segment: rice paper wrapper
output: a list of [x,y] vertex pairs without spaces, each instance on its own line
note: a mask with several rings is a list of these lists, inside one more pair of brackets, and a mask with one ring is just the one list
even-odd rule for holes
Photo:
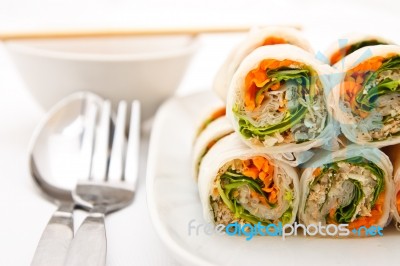
[[207,104],[203,106],[200,110],[196,110],[197,115],[194,117],[193,121],[195,125],[195,133],[193,139],[193,144],[195,143],[197,139],[205,128],[204,129],[202,128],[205,122],[210,119],[211,116],[218,110],[224,107],[225,103],[220,100],[215,94],[211,92],[210,97],[207,98]]
[[328,97],[334,117],[340,124],[342,133],[352,142],[361,145],[365,145],[378,148],[399,143],[400,143],[400,136],[395,136],[389,139],[378,141],[370,141],[359,139],[357,136],[357,129],[359,122],[357,122],[351,112],[344,110],[340,93],[341,87],[345,78],[346,72],[357,66],[364,61],[376,56],[386,56],[393,53],[400,54],[400,46],[392,45],[377,45],[362,48],[345,57],[340,63],[343,66],[341,71],[336,71],[331,77],[331,83],[333,84],[333,88]]
[[218,174],[219,170],[227,163],[235,159],[245,160],[257,156],[262,156],[275,164],[275,166],[280,168],[286,172],[287,176],[293,180],[294,195],[292,215],[292,220],[288,223],[293,223],[296,217],[299,201],[299,190],[298,173],[294,168],[284,163],[274,159],[269,155],[251,149],[242,143],[234,133],[220,140],[220,141],[213,146],[203,159],[202,163],[200,167],[198,183],[199,193],[203,210],[204,217],[207,222],[214,223],[212,207],[210,205],[210,195],[213,183]]
[[[329,66],[321,63],[310,54],[295,46],[284,44],[282,45],[276,45],[258,48],[245,58],[236,72],[230,85],[227,101],[227,115],[237,133],[248,146],[258,151],[270,154],[294,152],[304,152],[316,147],[322,147],[331,150],[335,150],[338,146],[334,138],[339,134],[338,123],[332,118],[332,103],[329,103],[330,99],[325,96],[331,93],[331,76],[335,74],[336,70]],[[270,146],[256,145],[249,140],[244,138],[239,131],[239,125],[232,110],[238,94],[243,100],[244,81],[248,73],[259,65],[264,59],[273,59],[282,61],[286,59],[302,63],[311,67],[318,75],[323,87],[325,101],[328,112],[327,122],[325,127],[318,137],[312,140],[301,143],[294,143],[282,144],[275,146]]]
[[266,38],[271,37],[276,37],[284,39],[290,44],[297,46],[311,53],[313,53],[311,46],[307,40],[303,37],[301,32],[293,28],[287,27],[268,27],[264,28],[255,28],[250,31],[246,37],[229,55],[219,70],[214,80],[213,89],[217,93],[225,102],[228,94],[229,85],[235,72],[244,58],[254,50],[262,45]]
[[[386,44],[396,44],[392,41],[387,39],[380,36],[367,34],[357,33],[352,33],[343,36],[331,44],[324,54],[324,58],[323,62],[327,64],[331,64],[330,60],[333,55],[334,54],[344,48],[361,42],[374,40],[381,43]],[[341,69],[343,62],[342,63],[341,60],[334,64],[334,68]]]
[[211,143],[218,142],[222,138],[233,132],[233,128],[225,116],[223,116],[210,123],[207,127],[199,136],[196,140],[194,145],[192,159],[192,166],[194,179],[197,180],[198,177],[199,167],[203,158],[209,147]]
[[400,214],[398,210],[399,209],[397,205],[397,196],[400,191],[400,144],[397,145],[389,146],[382,149],[383,152],[388,155],[393,165],[393,194],[391,207],[392,209],[393,216],[397,223],[400,224]]
[[386,154],[375,148],[365,147],[353,144],[345,148],[334,152],[320,150],[320,152],[316,154],[314,158],[302,166],[302,172],[300,180],[300,185],[301,193],[298,216],[300,222],[307,224],[308,220],[304,211],[304,207],[306,203],[306,199],[309,192],[309,184],[313,179],[313,173],[315,169],[329,163],[355,157],[360,156],[374,163],[383,170],[384,174],[385,188],[385,199],[383,209],[383,213],[377,225],[384,227],[390,222],[391,202],[393,187],[392,177],[393,167],[391,162]]

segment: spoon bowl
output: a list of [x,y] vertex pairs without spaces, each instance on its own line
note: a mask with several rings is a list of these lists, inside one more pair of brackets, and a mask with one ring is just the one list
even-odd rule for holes
[[102,104],[103,100],[97,95],[87,92],[82,92],[73,94],[61,101],[52,108],[46,116],[35,132],[31,142],[30,155],[30,165],[31,173],[34,179],[43,192],[53,200],[72,200],[71,191],[74,189],[78,179],[86,178],[84,169],[88,167],[82,159],[82,141],[85,128],[85,118],[88,108],[92,104],[98,106]]
[[[58,210],[54,213],[42,235],[31,265],[63,265],[69,244],[73,236],[73,227],[72,212],[74,208],[72,193],[79,179],[86,179],[90,168],[90,156],[87,156],[84,138],[85,130],[88,126],[88,111],[98,108],[103,104],[103,99],[93,93],[85,92],[75,93],[64,99],[54,106],[38,126],[33,135],[29,151],[29,161],[31,174],[38,186],[46,197],[58,205]],[[51,254],[51,260],[48,259]]]

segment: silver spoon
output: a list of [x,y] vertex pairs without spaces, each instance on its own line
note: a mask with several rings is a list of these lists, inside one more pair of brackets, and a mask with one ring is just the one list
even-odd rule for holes
[[73,214],[74,204],[71,192],[79,179],[84,179],[89,175],[90,167],[90,155],[87,150],[90,145],[85,141],[88,130],[84,130],[92,126],[87,118],[91,112],[95,111],[103,104],[103,100],[97,95],[87,92],[80,92],[71,95],[61,101],[52,108],[36,129],[31,140],[29,154],[30,172],[37,184],[48,198],[57,204],[58,208],[49,221],[42,235],[33,258],[31,265],[52,265],[56,266],[64,264],[69,245],[73,237]]

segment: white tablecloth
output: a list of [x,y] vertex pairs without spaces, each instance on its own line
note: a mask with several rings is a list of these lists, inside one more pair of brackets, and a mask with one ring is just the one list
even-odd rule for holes
[[[192,5],[187,1],[172,0],[185,8],[187,12],[181,12],[173,6],[163,5],[148,17],[143,10],[151,11],[158,1],[150,1],[152,6],[147,6],[143,3],[135,8],[133,4],[131,17],[128,9],[124,8],[128,1],[121,1],[112,6],[117,9],[110,9],[112,1],[103,1],[90,13],[86,13],[81,10],[74,17],[74,26],[80,24],[101,26],[108,25],[120,26],[125,25],[155,25],[154,18],[169,21],[169,25],[197,25],[204,24],[211,25],[217,22],[221,24],[241,24],[233,22],[240,20],[247,22],[269,23],[300,22],[306,26],[305,33],[317,51],[323,51],[327,45],[340,35],[352,31],[371,32],[381,34],[396,41],[400,40],[397,32],[399,23],[398,6],[388,0],[378,4],[371,1],[334,1],[330,6],[322,5],[321,1],[307,0],[303,6],[303,1],[278,1],[274,11],[265,13],[266,7],[257,7],[257,1],[251,1],[250,5],[239,4],[235,1],[237,9],[228,8],[220,2],[217,6],[220,10],[227,8],[230,12],[224,16],[218,16],[219,12],[213,5],[215,1],[205,1],[206,5]],[[41,234],[52,213],[56,208],[52,203],[44,199],[29,175],[27,155],[27,149],[30,136],[35,126],[43,115],[43,111],[35,103],[6,53],[3,47],[0,43],[0,228],[0,265],[28,265],[32,257]],[[137,194],[132,205],[107,217],[108,257],[108,265],[177,265],[157,236],[150,221],[146,203],[145,179],[146,145],[149,139],[146,133],[142,141],[141,174]],[[65,26],[72,13],[68,11],[67,5],[61,1],[40,0],[36,5],[31,1],[23,2],[28,5],[23,8],[22,0],[14,1],[0,0],[0,29],[39,28],[51,21],[55,21],[55,26]],[[210,88],[213,76],[226,55],[240,37],[233,36],[216,36],[203,39],[203,46],[193,61],[177,93],[183,95],[199,90]],[[84,212],[76,211],[76,227],[84,217]],[[134,23],[135,14],[139,9],[139,23]],[[95,1],[85,1],[85,6],[90,7]],[[102,11],[107,10],[109,16],[104,16]],[[167,20],[172,14],[174,19]],[[93,24],[95,20],[102,23]],[[48,6],[49,10],[43,11]],[[251,6],[251,11],[247,10]]]

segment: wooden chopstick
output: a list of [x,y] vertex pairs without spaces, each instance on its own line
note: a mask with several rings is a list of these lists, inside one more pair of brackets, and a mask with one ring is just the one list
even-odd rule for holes
[[[27,32],[0,32],[0,40],[4,41],[9,40],[36,39],[55,39],[78,38],[112,37],[139,36],[166,35],[189,35],[208,34],[231,33],[235,33],[246,32],[250,30],[251,26],[235,26],[233,27],[222,27],[182,28],[165,28],[131,29],[109,30],[88,30],[66,31],[49,31]],[[283,26],[292,27],[301,30],[300,25],[285,25]]]

